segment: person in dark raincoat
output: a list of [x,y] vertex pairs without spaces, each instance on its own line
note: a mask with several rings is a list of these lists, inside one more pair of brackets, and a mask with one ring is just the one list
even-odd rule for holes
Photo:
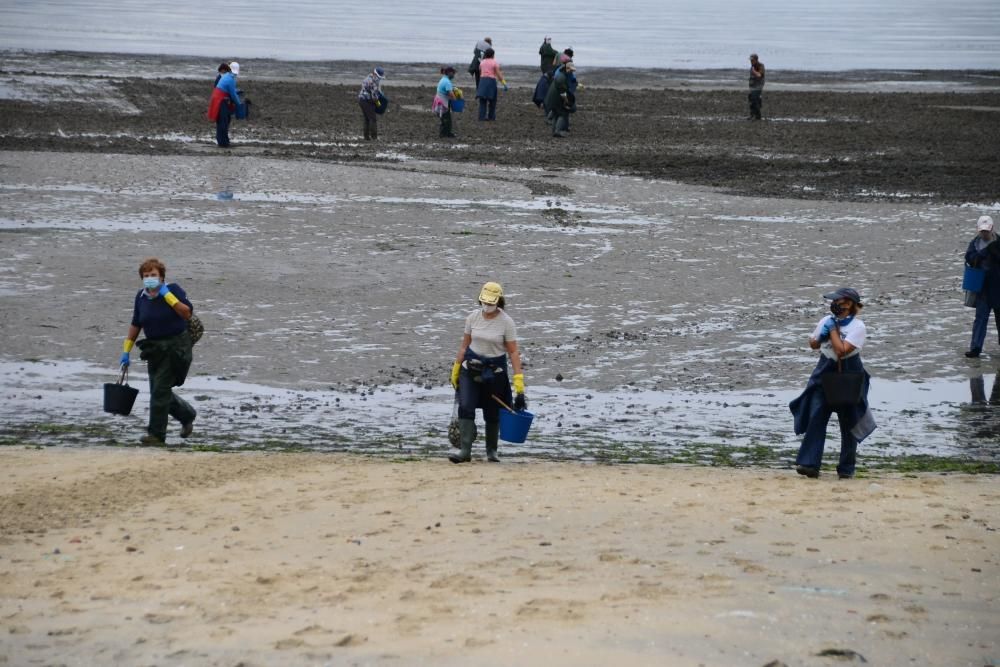
[[575,71],[575,66],[571,60],[557,69],[547,93],[544,107],[547,115],[547,119],[553,126],[552,136],[561,138],[567,136],[569,125],[569,116],[575,106],[575,98],[571,90],[570,78]]
[[[795,433],[803,438],[796,460],[796,472],[812,479],[819,476],[828,422],[833,413],[837,412],[841,435],[841,448],[837,472],[840,479],[852,478],[855,472],[857,447],[876,427],[868,405],[870,378],[862,363],[860,354],[866,338],[865,323],[857,317],[863,306],[860,295],[853,288],[842,288],[823,296],[832,300],[831,314],[820,320],[809,340],[810,349],[821,351],[821,356],[808,381],[804,392],[789,404],[794,420]],[[822,385],[823,374],[838,372],[838,362],[842,367],[842,371],[864,373],[861,399],[856,404],[835,410],[828,405]]]

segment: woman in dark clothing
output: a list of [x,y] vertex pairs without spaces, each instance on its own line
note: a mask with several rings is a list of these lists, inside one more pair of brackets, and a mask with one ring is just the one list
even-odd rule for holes
[[143,288],[135,296],[132,320],[123,347],[120,363],[127,367],[130,362],[129,354],[140,332],[145,331],[146,337],[138,343],[141,353],[140,358],[147,361],[150,387],[150,412],[147,433],[139,442],[144,445],[165,446],[168,417],[172,416],[181,423],[180,437],[186,438],[192,434],[196,412],[192,406],[172,392],[172,387],[183,385],[193,359],[192,339],[187,325],[193,314],[193,308],[184,291],[177,283],[165,283],[165,265],[157,258],[149,258],[139,266],[139,275],[143,282]]
[[984,215],[977,220],[977,234],[970,242],[965,255],[966,265],[984,270],[986,275],[982,289],[977,295],[975,316],[970,347],[964,356],[972,358],[980,356],[985,341],[990,313],[993,312],[995,325],[1000,339],[1000,245],[997,241],[998,237],[993,228],[993,221],[990,216]]
[[[841,435],[841,449],[837,472],[840,479],[852,478],[855,472],[857,445],[875,430],[875,423],[868,407],[869,376],[862,363],[860,353],[866,338],[866,325],[857,317],[863,306],[859,292],[850,288],[842,288],[823,297],[832,300],[831,313],[819,322],[809,340],[810,349],[821,351],[821,356],[808,381],[805,391],[788,405],[794,417],[795,434],[804,436],[796,460],[798,474],[813,478],[819,477],[828,421],[833,413],[837,412]],[[864,374],[861,399],[855,405],[834,409],[828,405],[822,385],[822,375],[838,372],[838,364],[844,372]]]

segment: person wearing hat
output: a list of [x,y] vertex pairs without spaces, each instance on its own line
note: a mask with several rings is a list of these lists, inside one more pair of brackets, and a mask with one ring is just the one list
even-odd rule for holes
[[225,71],[220,64],[218,78],[210,100],[208,115],[209,120],[216,122],[216,140],[219,147],[230,148],[229,128],[231,117],[236,111],[237,106],[241,104],[236,84],[236,78],[239,72],[239,62],[231,62]]
[[977,220],[977,234],[970,242],[965,255],[965,261],[968,266],[983,269],[985,273],[984,284],[976,299],[976,309],[970,347],[964,356],[972,358],[980,356],[985,341],[990,313],[992,310],[1000,343],[1000,243],[997,243],[998,236],[994,231],[994,224],[991,216],[983,215]]
[[[518,410],[526,409],[525,389],[515,323],[505,311],[506,303],[502,286],[495,282],[487,282],[482,286],[479,296],[479,307],[466,317],[464,332],[452,370],[450,380],[458,395],[458,422],[460,437],[460,452],[449,456],[450,461],[457,464],[471,461],[471,446],[476,435],[475,412],[477,408],[482,410],[485,422],[486,453],[488,462],[498,462],[499,420],[500,405],[493,396]],[[516,399],[511,400],[511,386],[507,379],[508,357],[514,374],[512,378]]]
[[454,67],[447,66],[440,69],[442,76],[438,84],[432,107],[432,111],[439,116],[440,122],[439,136],[443,138],[453,138],[457,136],[453,131],[451,105],[452,101],[458,99],[462,90],[454,88],[453,81],[456,71]]
[[508,88],[499,63],[495,60],[495,51],[491,48],[487,48],[479,67],[480,75],[476,93],[478,101],[478,121],[495,121],[498,92],[498,82],[506,92]]
[[569,115],[574,110],[575,98],[571,89],[571,78],[576,69],[571,59],[557,69],[546,95],[544,107],[547,117],[553,128],[551,136],[561,138],[566,136],[569,128]]
[[147,434],[140,439],[140,444],[148,446],[165,446],[169,417],[173,417],[181,423],[180,437],[187,438],[192,434],[196,410],[172,391],[173,387],[183,385],[193,360],[192,347],[193,341],[189,327],[194,308],[185,291],[176,283],[166,283],[166,266],[158,258],[148,258],[140,264],[138,271],[143,287],[134,298],[132,319],[123,346],[120,363],[126,369],[130,364],[130,353],[141,331],[146,337],[138,342],[141,353],[140,357],[147,362],[150,388],[150,407]]
[[[796,460],[796,471],[801,475],[812,478],[819,477],[826,436],[827,424],[833,412],[837,412],[841,435],[841,448],[837,471],[839,479],[853,478],[855,471],[857,445],[875,430],[875,423],[868,406],[869,376],[862,363],[860,354],[866,340],[866,326],[858,316],[863,306],[860,295],[853,288],[842,288],[822,296],[831,301],[831,313],[819,321],[809,339],[809,348],[820,351],[820,358],[809,379],[803,393],[789,404],[794,420],[795,434],[804,436]],[[863,373],[862,398],[854,405],[834,410],[827,403],[822,384],[822,375],[839,372]]]
[[546,36],[539,50],[540,60],[540,67],[541,73],[550,79],[558,63],[558,53],[551,44],[551,37]]
[[358,101],[363,114],[364,130],[364,140],[377,140],[378,136],[377,125],[377,118],[378,110],[381,105],[381,85],[386,73],[382,67],[375,67],[371,73],[364,79],[358,97]]
[[765,79],[765,67],[763,63],[759,61],[757,53],[754,53],[749,56],[750,63],[749,84],[750,91],[748,96],[750,111],[749,120],[761,120],[762,95]]

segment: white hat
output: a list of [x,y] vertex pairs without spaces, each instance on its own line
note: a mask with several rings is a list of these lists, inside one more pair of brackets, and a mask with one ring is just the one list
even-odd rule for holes
[[239,71],[240,67],[239,63],[234,61],[230,63],[230,69],[233,74],[237,76],[239,75]]
[[984,215],[978,218],[977,225],[977,231],[992,231],[994,227],[993,219],[988,215]]

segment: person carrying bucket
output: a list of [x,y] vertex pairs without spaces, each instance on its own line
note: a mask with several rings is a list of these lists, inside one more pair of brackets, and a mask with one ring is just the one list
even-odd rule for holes
[[440,69],[442,76],[438,84],[432,106],[432,111],[439,116],[440,122],[439,137],[444,138],[453,138],[457,136],[453,131],[452,118],[452,110],[454,102],[461,99],[462,92],[452,84],[456,71],[454,67],[448,66]]
[[135,294],[132,319],[124,343],[119,365],[127,369],[130,363],[130,352],[140,332],[145,332],[145,338],[136,343],[141,351],[140,358],[147,361],[150,389],[150,407],[147,434],[138,441],[144,446],[165,446],[168,418],[172,417],[181,423],[180,437],[187,438],[192,434],[194,421],[197,415],[193,407],[173,392],[173,388],[184,384],[193,359],[192,347],[193,341],[189,326],[194,308],[185,291],[176,283],[166,283],[166,266],[158,258],[148,258],[139,265],[138,271],[143,287]]
[[239,62],[232,62],[226,67],[220,66],[218,70],[219,74],[211,97],[207,114],[208,119],[216,123],[216,137],[217,145],[222,148],[230,147],[229,127],[231,118],[241,103],[237,88],[236,81],[239,71]]
[[983,271],[983,281],[975,300],[975,316],[970,346],[965,356],[971,358],[980,357],[987,334],[989,317],[992,310],[998,335],[998,342],[1000,342],[1000,246],[992,218],[985,214],[977,220],[977,234],[969,243],[965,256],[966,266]]
[[508,356],[513,370],[514,409],[520,411],[526,409],[527,403],[524,392],[524,382],[514,320],[505,311],[506,304],[501,284],[487,281],[482,287],[479,296],[480,307],[466,317],[464,333],[451,373],[451,383],[458,395],[458,421],[460,436],[460,452],[449,456],[450,461],[457,464],[471,461],[471,447],[476,434],[475,413],[476,408],[482,409],[486,426],[486,453],[488,462],[499,462],[498,447],[500,428],[500,404],[496,398],[510,406],[512,391],[507,378]]

